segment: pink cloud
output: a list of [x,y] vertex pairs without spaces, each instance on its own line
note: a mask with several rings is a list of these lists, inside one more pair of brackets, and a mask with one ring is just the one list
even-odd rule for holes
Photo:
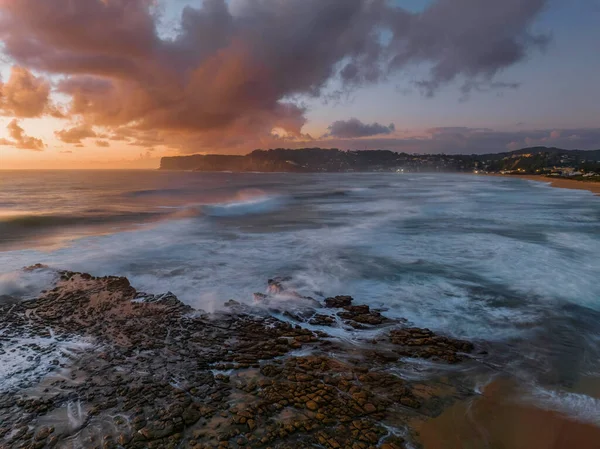
[[4,115],[12,116],[22,118],[38,117],[46,113],[55,114],[59,113],[50,103],[50,85],[48,81],[41,77],[34,76],[30,71],[23,67],[16,66],[12,68],[9,80],[4,84],[0,83],[0,112]]
[[[496,73],[524,59],[529,51],[543,46],[547,38],[531,34],[529,24],[543,9],[547,0],[505,0],[497,3],[468,0],[437,0],[418,15],[384,0],[238,0],[234,11],[226,0],[206,0],[197,8],[185,7],[177,27],[177,34],[169,39],[160,38],[157,28],[160,17],[156,0],[0,0],[0,36],[7,56],[29,70],[63,76],[57,90],[71,98],[68,113],[90,127],[99,126],[128,131],[132,141],[158,140],[187,152],[203,148],[241,152],[276,141],[270,131],[280,127],[291,140],[302,138],[306,110],[299,99],[327,96],[332,81],[338,81],[343,90],[384,80],[389,74],[423,62],[433,67],[421,84],[431,94],[441,85],[462,79],[464,90],[477,90],[482,84],[499,85],[491,81]],[[37,116],[43,112],[42,101],[47,98],[48,84],[30,74],[22,76],[33,95],[9,110]],[[80,142],[74,130],[63,130],[56,133],[63,141]],[[389,31],[389,42],[380,40],[381,30]]]

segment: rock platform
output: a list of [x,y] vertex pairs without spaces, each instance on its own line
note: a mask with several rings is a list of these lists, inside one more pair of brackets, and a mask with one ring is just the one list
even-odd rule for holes
[[[319,301],[286,290],[283,281],[269,280],[267,294],[257,294],[255,306],[229,301],[221,312],[208,314],[190,308],[170,293],[157,296],[137,292],[124,277],[94,277],[86,273],[58,272],[56,285],[33,300],[0,303],[0,360],[8,363],[0,379],[0,448],[264,448],[281,449],[304,448],[396,449],[419,446],[418,436],[409,425],[412,421],[436,416],[451,403],[472,393],[449,366],[476,363],[471,356],[476,349],[473,344],[410,326],[343,295]],[[417,359],[440,366],[439,375],[415,380],[400,374]],[[352,343],[332,336],[327,330],[337,328],[350,329],[359,336]]]

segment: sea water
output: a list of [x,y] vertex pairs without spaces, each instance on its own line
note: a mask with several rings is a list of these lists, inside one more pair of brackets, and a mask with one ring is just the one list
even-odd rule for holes
[[543,183],[509,178],[451,174],[249,174],[136,171],[0,172],[0,299],[13,300],[35,296],[52,281],[47,272],[21,272],[21,268],[38,262],[59,269],[128,277],[136,289],[150,293],[172,292],[189,305],[209,312],[219,309],[229,299],[251,303],[253,293],[264,291],[267,278],[290,275],[293,288],[314,298],[342,294],[353,296],[359,302],[386,309],[386,315],[406,318],[411,324],[460,338],[490,342],[501,348],[502,368],[528,386],[526,400],[587,422],[598,423],[591,414],[600,413],[598,394],[570,391],[583,380],[600,376],[600,199],[587,191],[555,189]]

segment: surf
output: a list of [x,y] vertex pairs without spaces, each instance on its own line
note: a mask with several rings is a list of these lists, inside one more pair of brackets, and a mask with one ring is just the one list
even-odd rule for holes
[[241,190],[233,199],[221,203],[207,204],[201,207],[202,212],[206,215],[214,217],[238,217],[248,215],[264,214],[276,211],[285,205],[286,199],[282,195],[268,194],[260,190]]

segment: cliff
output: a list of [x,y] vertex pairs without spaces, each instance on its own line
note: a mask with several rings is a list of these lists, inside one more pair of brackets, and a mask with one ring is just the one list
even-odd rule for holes
[[442,156],[432,159],[432,155],[417,157],[403,153],[396,153],[389,151],[342,151],[335,149],[306,148],[294,150],[288,149],[256,150],[245,156],[205,155],[199,155],[162,158],[160,170],[184,170],[212,172],[226,171],[239,172],[337,172],[360,171],[391,171],[401,167],[437,169],[453,171],[470,169],[472,165],[470,156]]
[[245,160],[245,156],[206,155],[193,155],[189,156],[162,157],[160,170],[192,170],[215,171],[223,171],[234,170],[238,171],[244,164]]

